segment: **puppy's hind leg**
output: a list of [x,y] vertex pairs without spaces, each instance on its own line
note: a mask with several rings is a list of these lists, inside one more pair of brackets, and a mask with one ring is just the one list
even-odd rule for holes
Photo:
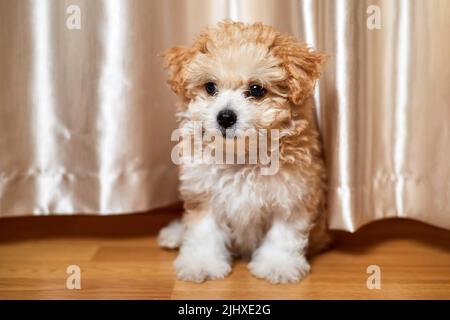
[[178,249],[181,245],[186,229],[181,219],[176,219],[168,225],[160,230],[158,237],[158,243],[161,247],[169,249]]
[[314,224],[314,226],[310,232],[308,248],[307,249],[307,255],[310,256],[317,254],[328,249],[332,244],[333,240],[333,236],[328,229],[327,219],[324,211],[317,219]]

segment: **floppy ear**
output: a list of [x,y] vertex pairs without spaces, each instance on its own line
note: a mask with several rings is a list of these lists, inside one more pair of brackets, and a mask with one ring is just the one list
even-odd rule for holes
[[286,84],[289,91],[289,98],[292,103],[297,105],[302,103],[305,99],[312,94],[317,79],[320,75],[321,67],[326,59],[326,55],[322,53],[314,51],[306,45],[296,43],[293,38],[285,38],[274,50],[276,55],[282,60],[281,66],[286,70],[287,74]]
[[185,71],[185,67],[188,63],[194,56],[196,51],[193,47],[178,46],[167,50],[163,53],[161,55],[164,60],[165,64],[169,74],[169,78],[168,83],[173,91],[183,100],[187,100],[186,94]]

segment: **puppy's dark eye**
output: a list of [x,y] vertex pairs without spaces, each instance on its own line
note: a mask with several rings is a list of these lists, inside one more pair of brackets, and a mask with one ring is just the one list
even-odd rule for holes
[[248,95],[253,97],[256,98],[260,98],[264,96],[266,92],[266,89],[265,89],[261,86],[257,84],[253,84],[249,86]]
[[209,82],[204,85],[204,86],[207,93],[212,96],[217,92],[217,87],[215,83],[213,82]]

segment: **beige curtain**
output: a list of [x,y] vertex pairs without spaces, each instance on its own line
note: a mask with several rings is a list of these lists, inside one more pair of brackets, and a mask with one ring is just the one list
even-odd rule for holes
[[[0,216],[89,213],[108,214],[142,211],[177,202],[177,171],[170,159],[171,148],[170,133],[175,128],[174,111],[175,99],[165,84],[165,76],[157,53],[173,45],[187,44],[202,27],[226,18],[248,22],[261,21],[293,35],[330,55],[316,94],[318,118],[324,141],[329,174],[329,212],[331,228],[352,231],[371,221],[388,217],[407,217],[450,229],[450,59],[450,2],[446,0],[320,0],[291,1],[287,0],[69,0],[0,0]],[[81,29],[69,29],[66,24],[74,12],[71,4],[79,7],[81,16]],[[376,5],[381,15],[381,29],[369,29],[366,20],[375,14],[371,5]]]

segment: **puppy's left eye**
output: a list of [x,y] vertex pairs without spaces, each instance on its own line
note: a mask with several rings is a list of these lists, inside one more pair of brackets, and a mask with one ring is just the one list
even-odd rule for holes
[[255,98],[259,98],[263,97],[266,93],[266,89],[261,86],[257,84],[253,84],[249,86],[248,95],[253,97]]
[[208,94],[212,96],[216,94],[217,90],[217,87],[215,83],[213,82],[207,82],[204,86],[205,90]]

